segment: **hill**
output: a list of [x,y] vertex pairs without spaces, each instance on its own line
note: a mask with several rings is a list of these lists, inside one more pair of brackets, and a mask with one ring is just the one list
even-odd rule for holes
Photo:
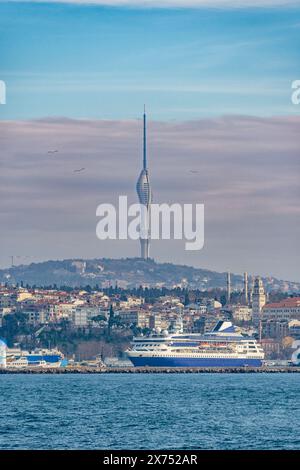
[[[176,286],[203,289],[217,288],[226,288],[226,273],[221,273],[205,269],[169,263],[158,263],[151,259],[146,261],[139,258],[109,259],[103,258],[101,259],[73,259],[41,262],[22,265],[0,270],[0,282],[12,284],[21,283],[39,286],[43,286],[56,284],[57,286],[66,285],[73,287],[85,286],[85,285],[106,287],[117,284],[121,287],[127,288],[136,287],[142,285],[162,287],[172,287]],[[279,290],[300,291],[300,284],[269,277],[263,279],[267,290]],[[236,274],[232,274],[232,288],[243,289],[243,276]]]

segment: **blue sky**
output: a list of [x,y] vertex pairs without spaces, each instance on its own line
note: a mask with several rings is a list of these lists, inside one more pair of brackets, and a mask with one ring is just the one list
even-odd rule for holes
[[300,61],[300,8],[249,8],[219,10],[203,8],[178,9],[174,8],[140,9],[57,3],[29,3],[0,2],[0,79],[5,80],[7,87],[7,105],[0,108],[0,119],[22,119],[53,116],[66,116],[74,118],[111,119],[131,119],[140,114],[144,101],[150,111],[152,120],[182,120],[230,114],[266,116],[299,114],[299,109],[291,103],[291,82],[299,77]]

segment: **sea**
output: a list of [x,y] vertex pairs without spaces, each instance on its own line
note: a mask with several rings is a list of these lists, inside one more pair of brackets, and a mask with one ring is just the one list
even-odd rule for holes
[[33,375],[0,375],[0,449],[193,449],[300,449],[300,374],[211,374],[200,374],[133,374],[57,375],[53,374]]

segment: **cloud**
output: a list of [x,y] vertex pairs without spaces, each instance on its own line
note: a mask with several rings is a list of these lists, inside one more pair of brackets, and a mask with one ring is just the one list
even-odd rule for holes
[[[298,242],[300,235],[299,209],[300,193],[299,181],[300,171],[299,148],[300,117],[267,118],[229,116],[186,122],[148,122],[148,148],[151,178],[155,202],[196,202],[205,204],[206,234],[205,249],[198,253],[186,252],[179,242],[153,242],[153,255],[158,259],[205,266],[215,269],[269,273],[284,278],[299,280]],[[3,266],[9,262],[8,255],[15,253],[30,256],[35,260],[51,258],[111,256],[136,256],[139,245],[135,242],[99,242],[95,235],[97,205],[102,202],[117,203],[119,194],[127,194],[130,202],[136,202],[135,184],[141,167],[141,121],[76,120],[64,118],[51,118],[28,121],[0,121],[1,151],[0,243],[2,248],[0,262]],[[83,173],[74,173],[74,169],[86,167]],[[47,154],[51,149],[58,149],[58,154]]]
[[[151,8],[230,8],[273,7],[300,6],[300,0],[8,0],[9,1],[23,3],[60,3],[86,5],[97,5],[113,7]],[[0,0],[0,1],[8,1],[6,0]]]

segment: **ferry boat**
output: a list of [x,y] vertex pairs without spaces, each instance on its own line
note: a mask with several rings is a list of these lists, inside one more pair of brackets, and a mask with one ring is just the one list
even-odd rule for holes
[[6,352],[7,366],[9,366],[13,363],[17,367],[19,363],[23,367],[30,366],[43,366],[54,367],[65,366],[67,365],[67,361],[64,356],[59,350],[55,349],[36,349],[32,351],[26,351],[19,348],[14,348],[10,349],[8,348]]
[[171,334],[167,330],[159,331],[148,336],[138,336],[133,339],[132,347],[126,351],[128,357],[134,366],[141,367],[145,366],[160,367],[261,367],[264,359],[264,352],[261,346],[254,338],[242,335],[232,323],[228,321],[219,321],[211,332],[200,335],[196,333],[189,334],[185,334],[181,332]]
[[47,365],[46,361],[43,360],[39,361],[35,361],[29,364],[28,360],[25,356],[21,356],[20,358],[8,360],[6,366],[10,368],[14,368],[21,369],[29,367],[47,367]]

